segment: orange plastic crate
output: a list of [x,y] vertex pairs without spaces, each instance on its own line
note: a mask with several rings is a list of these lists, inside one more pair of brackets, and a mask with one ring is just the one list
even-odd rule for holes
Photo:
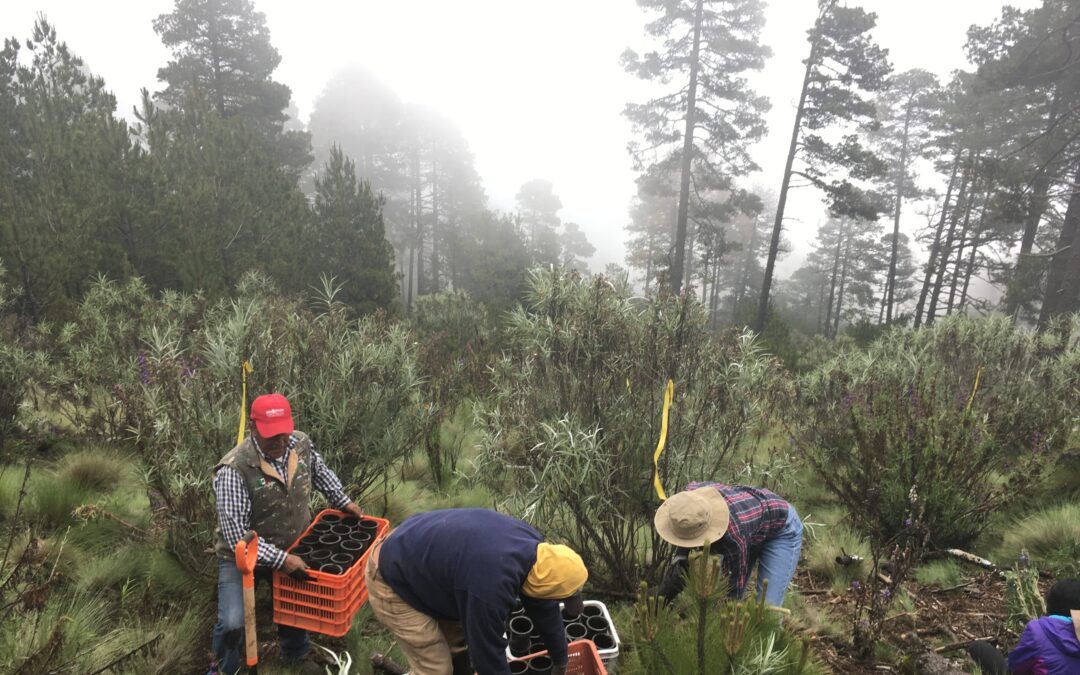
[[[590,640],[580,640],[568,644],[568,662],[565,675],[607,675],[607,671],[601,659],[594,643]],[[548,652],[544,651],[517,659],[511,661],[511,669],[513,673],[513,663],[528,662],[540,656],[546,656]]]
[[[274,623],[301,628],[334,637],[343,636],[350,629],[353,616],[366,601],[368,596],[364,574],[371,547],[342,575],[333,575],[313,570],[308,571],[311,581],[299,581],[279,571],[274,571],[273,579]],[[348,516],[342,512],[330,509],[320,512],[288,550],[292,550],[325,515]],[[372,520],[378,523],[373,543],[389,529],[389,521],[383,519],[365,515],[365,519]]]

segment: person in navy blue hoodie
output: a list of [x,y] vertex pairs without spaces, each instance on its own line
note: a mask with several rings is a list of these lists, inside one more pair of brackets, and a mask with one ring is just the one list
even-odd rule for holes
[[566,546],[547,543],[537,529],[517,519],[487,509],[452,509],[413,515],[372,548],[366,572],[370,603],[375,617],[394,634],[411,667],[411,675],[448,675],[475,671],[479,675],[509,675],[504,629],[519,599],[543,639],[554,664],[553,674],[563,674],[569,655],[558,601],[565,601],[570,612],[581,611],[580,591],[588,575],[580,556]]

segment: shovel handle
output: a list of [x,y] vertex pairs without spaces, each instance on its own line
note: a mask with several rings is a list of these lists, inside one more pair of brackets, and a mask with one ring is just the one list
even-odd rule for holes
[[254,589],[254,571],[258,549],[258,537],[255,531],[249,531],[236,545],[235,554],[236,564],[242,575],[242,583],[244,607],[246,661],[249,668],[249,672],[253,672],[258,663]]

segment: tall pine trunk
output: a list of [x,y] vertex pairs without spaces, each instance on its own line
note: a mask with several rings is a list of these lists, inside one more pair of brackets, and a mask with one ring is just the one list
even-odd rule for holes
[[1080,308],[1080,169],[1078,169],[1073,183],[1064,220],[1055,251],[1051,259],[1047,276],[1046,287],[1038,324],[1041,330],[1054,317]]
[[758,333],[763,331],[766,323],[773,275],[781,237],[783,221],[794,161],[798,148],[798,142],[809,86],[818,55],[821,24],[825,13],[836,2],[833,0],[827,7],[823,7],[815,25],[815,34],[806,63],[803,81],[790,141],[776,212],[764,274],[761,292],[759,296],[757,312],[753,328]]
[[[1048,195],[1051,182],[1051,177],[1048,167],[1044,165],[1038,169],[1031,186],[1031,197],[1022,232],[1020,249],[1014,276],[1012,292],[1007,295],[1006,313],[1015,318],[1023,299],[1021,288],[1034,284],[1041,267],[1038,260],[1029,256],[1033,248],[1039,225],[1049,203]],[[1051,132],[1057,124],[1060,101],[1058,90],[1055,89],[1050,112],[1044,132],[1043,148],[1051,142]]]
[[[964,225],[960,235],[954,268],[954,272],[951,279],[947,314],[952,314],[959,281],[963,277],[964,261],[964,249],[969,244],[970,220],[971,212],[969,207],[965,215]],[[989,199],[989,186],[985,193],[976,230],[981,230],[985,219],[986,206]],[[970,242],[974,247],[974,242]]]
[[941,246],[941,239],[948,214],[950,201],[963,151],[958,150],[953,162],[951,173],[943,203],[939,221],[935,230],[931,246],[929,259],[926,265],[924,278],[913,321],[914,329],[921,326],[923,311],[930,287],[933,273]]
[[429,293],[438,293],[440,289],[440,282],[439,237],[438,233],[439,227],[439,188],[437,159],[433,147],[432,166],[432,216],[431,239],[432,244],[431,263],[431,281],[430,288],[426,289]]
[[[939,263],[929,301],[926,319],[926,325],[931,324],[936,319],[937,307],[954,245],[957,225],[960,221],[961,216],[954,208],[953,217],[949,219],[949,225],[941,252]],[[969,218],[974,194],[974,187],[976,182],[974,174],[978,156],[976,155],[970,159],[964,175],[958,197],[957,207],[962,199],[964,203],[964,213],[963,218]]]
[[690,175],[694,145],[693,141],[695,125],[696,102],[700,44],[703,12],[703,0],[697,0],[695,12],[686,116],[683,148],[681,162],[680,193],[676,226],[676,236],[674,258],[670,275],[673,294],[677,295],[681,292],[684,272],[686,250]]
[[910,121],[914,105],[914,96],[909,101],[905,111],[905,117],[902,138],[902,145],[899,163],[896,169],[894,201],[893,228],[890,259],[886,285],[886,314],[885,321],[886,325],[891,324],[893,315],[895,278],[898,254],[902,199],[905,182],[909,150],[909,135]]
[[850,256],[850,252],[851,240],[849,239],[845,244],[836,305],[836,309],[832,331],[832,339],[837,337],[842,315],[842,309]]
[[826,336],[828,336],[829,328],[832,324],[833,310],[841,264],[842,250],[844,245],[845,227],[845,221],[842,219],[839,224],[836,246],[829,284],[829,293],[825,316]]
[[735,320],[738,309],[744,300],[749,281],[749,277],[757,242],[757,217],[755,216],[750,239],[742,270],[740,274],[738,286],[735,292],[732,313],[733,321]]

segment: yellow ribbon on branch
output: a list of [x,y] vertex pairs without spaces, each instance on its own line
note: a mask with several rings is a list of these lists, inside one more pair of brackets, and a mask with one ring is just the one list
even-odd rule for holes
[[238,446],[243,441],[245,434],[247,417],[246,408],[246,383],[247,375],[253,371],[253,369],[249,361],[245,360],[241,367],[242,392],[239,415],[239,427],[237,441]]
[[971,408],[980,383],[981,375],[983,371],[983,367],[979,365],[975,380],[967,404],[965,412],[969,412]]
[[674,385],[673,380],[669,379],[665,388],[660,436],[658,444],[654,454],[654,487],[658,497],[662,501],[666,500],[667,498],[660,479],[659,472],[659,460],[665,448],[668,431],[668,424],[670,407],[672,402],[674,391]]

